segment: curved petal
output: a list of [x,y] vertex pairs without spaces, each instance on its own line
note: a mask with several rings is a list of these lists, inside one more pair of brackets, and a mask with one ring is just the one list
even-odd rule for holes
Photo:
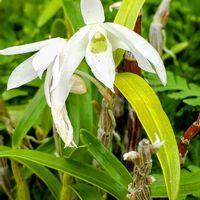
[[32,61],[34,57],[34,54],[33,56],[29,58],[22,63],[16,68],[15,69],[10,76],[8,81],[7,90],[8,90],[19,87],[20,86],[26,84],[26,83],[31,81],[37,77],[37,74],[34,69],[32,65]]
[[24,45],[17,46],[11,47],[1,50],[0,49],[0,54],[5,55],[13,55],[26,53],[30,52],[34,52],[37,51],[46,46],[52,42],[58,39],[59,38],[52,38],[54,39],[50,39],[38,42],[28,44]]
[[100,0],[81,0],[81,9],[82,15],[84,19],[85,24],[90,25],[90,24],[103,23],[105,20],[104,10],[102,4]]
[[52,64],[47,70],[45,81],[44,86],[44,91],[47,103],[49,106],[50,108],[51,106],[51,93],[50,89],[51,91],[52,79]]
[[56,87],[52,92],[52,107],[53,107],[58,110],[61,110],[64,105],[71,88],[73,84],[70,81],[72,76],[74,72],[81,62],[85,55],[85,52],[86,46],[88,42],[88,35],[89,27],[85,27],[81,29],[69,40],[69,41],[66,45],[64,52],[65,57],[61,67],[59,80]]
[[58,55],[55,59],[52,69],[52,76],[53,80],[52,85],[50,90],[53,91],[56,87],[58,83],[60,74],[60,60]]
[[144,70],[148,72],[155,73],[155,71],[147,59],[138,51],[137,51],[133,46],[131,50],[130,49],[121,39],[121,38],[116,37],[115,35],[109,32],[107,32],[107,36],[112,45],[113,49],[113,51],[119,48],[127,51],[133,51],[131,52],[135,55],[134,56],[137,61],[139,67]]
[[87,90],[86,85],[83,79],[81,78],[77,75],[73,75],[70,81],[71,83],[72,81],[72,85],[71,88],[70,93],[81,94],[87,93],[86,92]]
[[53,61],[57,55],[59,55],[62,51],[66,42],[65,41],[64,39],[59,39],[61,40],[56,40],[50,44],[43,48],[38,52],[36,53],[34,58],[33,60],[33,64],[34,68],[38,73],[39,77],[41,78],[43,73],[47,68]]
[[162,60],[158,52],[144,39],[139,35],[127,28],[121,25],[116,24],[112,23],[105,23],[104,26],[108,31],[115,35],[119,38],[129,47],[133,54],[135,49],[153,64],[156,71],[161,81],[164,85],[166,85],[167,79],[166,75],[166,71]]
[[53,108],[51,110],[52,115],[55,126],[56,129],[61,138],[65,144],[65,147],[72,146],[76,146],[73,140],[73,129],[70,121],[68,115],[65,105],[62,109],[62,110],[59,111]]
[[113,59],[112,48],[111,44],[107,41],[107,50],[104,52],[99,53],[95,53],[91,52],[90,48],[90,44],[88,44],[86,51],[86,60],[96,78],[101,82],[113,92],[114,92],[114,87],[113,89],[115,77],[115,64]]

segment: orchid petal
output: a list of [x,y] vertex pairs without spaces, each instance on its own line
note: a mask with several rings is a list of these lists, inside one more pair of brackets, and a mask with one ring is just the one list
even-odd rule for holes
[[[137,62],[139,67],[144,70],[148,72],[155,73],[155,71],[149,62],[138,50],[133,47],[132,48],[132,53],[133,53],[135,58]],[[130,51],[130,49],[123,41],[122,42],[120,38],[118,38],[113,34],[109,32],[107,32],[107,36],[109,41],[111,42],[113,49],[113,51],[119,48],[127,51]]]
[[45,80],[44,87],[44,91],[47,103],[50,108],[51,106],[51,93],[50,88],[51,90],[52,80],[53,80],[52,77],[52,65],[48,67]]
[[86,85],[83,79],[81,78],[77,75],[73,75],[70,81],[72,81],[72,86],[70,92],[71,93],[80,94],[84,94],[87,90]]
[[59,135],[65,144],[65,147],[71,146],[75,146],[75,144],[73,140],[73,129],[70,121],[68,115],[65,105],[62,109],[62,110],[59,111],[53,108],[51,110],[52,115],[55,126],[56,129]]
[[51,91],[55,89],[58,83],[60,72],[60,63],[59,56],[57,56],[55,60],[52,68],[52,72],[53,82],[52,83],[50,91],[51,89]]
[[51,44],[41,49],[40,51],[36,53],[34,58],[33,60],[33,64],[34,68],[38,73],[39,77],[41,78],[44,71],[45,70],[46,70],[48,66],[52,63],[56,56],[60,54],[64,46],[65,42],[65,40],[61,39],[60,40],[56,40]]
[[8,81],[7,90],[8,90],[19,87],[20,86],[26,84],[26,83],[31,81],[37,77],[37,73],[35,72],[33,67],[32,65],[32,61],[34,57],[35,56],[33,56],[29,58],[22,63],[16,68],[15,69],[10,76]]
[[156,71],[161,81],[165,86],[167,81],[166,75],[166,71],[162,60],[160,57],[159,53],[144,39],[139,35],[127,28],[123,26],[117,24],[111,23],[105,23],[104,26],[109,32],[115,35],[123,41],[129,47],[133,54],[134,54],[135,49],[153,64]]
[[88,44],[86,51],[86,60],[96,78],[100,81],[113,92],[114,92],[114,88],[113,88],[115,77],[115,64],[113,59],[112,48],[112,47],[108,40],[107,41],[107,48],[105,52],[97,53],[95,53],[91,52],[90,48],[90,44]]
[[104,10],[102,4],[100,0],[81,0],[81,9],[82,15],[84,19],[85,24],[90,25],[90,24],[103,23],[105,20]]
[[38,42],[28,44],[24,45],[17,46],[11,47],[1,50],[0,49],[0,54],[5,55],[11,55],[22,54],[30,52],[34,52],[39,50],[46,46],[52,42],[58,39],[59,38],[53,38],[55,39],[50,39]]
[[52,105],[55,109],[60,110],[61,110],[64,105],[73,83],[74,82],[70,81],[73,74],[76,69],[79,65],[83,59],[85,55],[85,51],[88,40],[88,35],[89,27],[85,27],[81,29],[69,40],[69,41],[66,45],[64,52],[65,57],[63,63],[61,67],[59,80],[56,87],[52,92]]

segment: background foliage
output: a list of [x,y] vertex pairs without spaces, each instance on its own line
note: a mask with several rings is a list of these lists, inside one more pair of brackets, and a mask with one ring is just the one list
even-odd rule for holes
[[[195,121],[200,110],[200,70],[199,66],[200,56],[200,15],[199,11],[200,3],[198,0],[173,0],[171,4],[170,16],[166,29],[166,46],[171,52],[164,53],[163,57],[168,73],[168,83],[166,87],[162,87],[156,76],[144,73],[145,78],[158,94],[161,102],[172,124],[178,141],[185,130]],[[39,87],[42,85],[43,81],[38,79],[18,89],[10,91],[6,91],[6,84],[11,71],[23,60],[30,55],[20,56],[0,56],[0,94],[4,104],[0,104],[0,121],[0,132],[3,137],[4,145],[11,146],[11,141],[7,131],[12,129],[11,124],[7,123],[1,117],[6,115],[8,111],[13,123],[19,128],[15,130],[23,134],[22,130],[28,131],[28,135],[36,137],[36,141],[29,137],[25,139],[25,143],[30,140],[30,148],[36,149],[46,154],[41,154],[41,160],[36,162],[42,164],[42,156],[47,156],[46,153],[54,153],[55,147],[52,136],[52,122],[49,109],[44,102],[44,99],[38,99],[35,95]],[[42,1],[36,0],[17,0],[17,2],[10,0],[1,0],[0,5],[0,49],[11,46],[42,40],[50,36],[55,37],[66,37],[72,35],[73,31],[68,24],[66,29],[66,12],[55,0],[50,3],[46,0]],[[89,150],[84,146],[74,151],[71,149],[64,150],[60,153],[69,160],[65,161],[60,160],[59,162],[67,166],[61,170],[66,173],[68,165],[72,168],[71,174],[77,178],[83,180],[91,178],[91,183],[95,184],[108,191],[114,196],[120,199],[126,194],[125,187],[126,183],[130,182],[130,178],[127,174],[128,172],[115,160],[116,164],[124,174],[104,183],[100,178],[99,182],[92,182],[92,177],[84,177],[76,172],[75,163],[79,161],[80,170],[85,170],[89,173],[97,173],[99,177],[107,177],[104,173],[93,171],[85,164],[90,162],[93,155],[98,161],[99,155],[94,155],[95,151],[89,148]],[[80,96],[74,95],[70,95],[68,102],[69,113],[75,130],[75,141],[80,140],[79,135],[80,128],[85,128],[96,135],[98,117],[92,106],[91,101],[101,102],[101,98],[92,84],[87,81],[88,89],[88,93]],[[58,175],[56,171],[45,170],[48,168],[40,168],[32,162],[34,159],[34,153],[26,152],[30,159],[26,160],[23,156],[19,157],[20,152],[16,152],[16,155],[12,158],[23,163],[26,167],[23,172],[26,176],[26,179],[30,185],[31,195],[33,199],[54,199],[60,187],[59,183],[55,189],[51,186],[51,182],[59,181],[53,175]],[[194,186],[199,184],[198,179],[200,179],[200,160],[199,156],[200,152],[200,137],[198,136],[190,142],[189,153],[182,174],[181,185],[187,183],[192,187],[186,192],[183,188],[179,199],[196,199],[200,198],[200,188]],[[143,22],[142,35],[148,39],[149,27],[160,1],[156,0],[147,0],[143,9]],[[90,186],[85,184],[81,181],[77,181],[76,185],[72,185],[70,190],[75,191],[80,198],[85,199],[83,189],[89,193],[97,195],[96,190]],[[22,116],[26,116],[34,106],[34,102],[41,102],[35,105],[35,115],[29,123],[24,122],[26,130],[24,126],[20,129],[18,125]],[[109,5],[115,1],[109,0],[103,0],[107,21],[113,21],[117,11],[109,12]],[[123,176],[128,178],[122,182],[121,193],[112,191],[109,186],[109,181],[113,181],[115,185]],[[156,192],[160,194],[167,195],[165,189],[159,188],[155,185],[152,189],[156,197]],[[43,163],[44,166],[50,166],[54,169],[60,169],[62,165],[54,166],[53,160],[52,163]],[[111,166],[107,166],[108,164],[104,159],[101,164],[102,168],[113,170]],[[153,172],[160,173],[159,164],[155,161]],[[86,144],[94,138],[88,138],[83,136],[82,143]],[[163,178],[158,175],[158,185],[164,186]],[[14,139],[14,146],[21,144],[20,138]],[[50,180],[44,180],[44,176],[38,173],[42,170]],[[87,66],[83,62],[81,69],[88,71]],[[193,178],[187,176],[188,171],[194,172]],[[0,199],[6,199],[5,195],[1,190]],[[0,149],[3,151],[9,156],[8,149]],[[74,14],[74,20],[80,19],[78,15]],[[82,25],[81,19],[75,29]],[[75,7],[80,1],[73,1]],[[45,183],[50,183],[47,191]],[[76,157],[76,161],[72,161],[69,159]],[[37,175],[40,179],[33,175],[33,171]],[[48,21],[44,16],[49,16]],[[111,173],[111,170],[105,173]],[[45,9],[48,9],[45,14]]]

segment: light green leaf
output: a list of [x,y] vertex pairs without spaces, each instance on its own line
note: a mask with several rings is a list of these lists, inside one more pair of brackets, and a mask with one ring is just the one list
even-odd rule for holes
[[126,26],[131,29],[133,29],[136,23],[137,19],[138,16],[140,12],[145,1],[146,0],[123,0],[122,4],[115,18],[114,23],[117,23]]
[[77,195],[80,199],[81,200],[94,200],[95,197],[95,200],[104,200],[104,199],[97,190],[94,190],[96,189],[86,184],[81,183],[77,183],[77,184],[72,185],[72,188]]
[[46,103],[44,95],[43,86],[41,86],[41,87],[36,94],[29,104],[24,113],[22,117],[18,122],[12,138],[12,144],[14,148],[18,147],[21,144],[22,140],[30,129],[41,114],[47,104]]
[[[145,1],[146,0],[123,0],[122,4],[115,18],[114,23],[117,23],[125,26],[133,30],[135,26],[139,13]],[[115,51],[114,56],[116,66],[118,66],[120,63],[123,57],[124,51],[119,49]]]
[[39,17],[37,25],[39,26],[37,27],[41,27],[47,23],[58,11],[61,7],[62,3],[61,5],[61,0],[51,0],[51,1],[47,3],[47,7],[44,10]]
[[128,188],[128,185],[131,183],[132,179],[131,175],[130,174],[120,161],[107,149],[94,137],[86,131],[82,129],[81,134],[81,138],[84,144],[87,145],[88,145],[88,150],[102,167],[104,168],[104,170],[118,182],[124,186]]
[[122,186],[106,173],[97,169],[92,166],[87,165],[69,158],[65,159],[63,158],[59,158],[53,155],[50,155],[46,153],[30,150],[14,150],[16,149],[9,150],[4,146],[0,146],[0,157],[8,157],[14,159],[22,159],[30,161],[38,164],[44,166],[57,170],[61,171],[77,178],[83,180],[100,188],[111,194],[111,195],[120,200],[124,200],[126,198],[127,188]]
[[5,91],[2,95],[3,100],[6,101],[7,101],[16,97],[22,96],[26,96],[29,94],[25,91],[24,91],[17,89],[12,89],[14,90]]
[[116,86],[129,102],[137,114],[138,117],[150,139],[153,143],[155,140],[155,134],[158,134],[161,140],[166,142],[162,148],[161,148],[157,154],[159,160],[162,168],[167,188],[168,195],[171,200],[175,200],[177,197],[179,189],[180,177],[180,163],[179,154],[176,142],[174,133],[169,121],[164,111],[163,110],[161,105],[157,96],[150,86],[140,77],[134,74],[128,73],[121,73],[116,76],[115,86]]

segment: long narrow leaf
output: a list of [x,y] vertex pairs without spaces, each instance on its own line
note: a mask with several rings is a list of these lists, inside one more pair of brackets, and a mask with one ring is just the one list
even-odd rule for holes
[[132,180],[132,179],[130,174],[119,160],[107,149],[94,137],[86,131],[82,130],[82,132],[81,137],[84,144],[88,145],[88,149],[89,151],[93,156],[105,170],[105,171],[117,181],[128,188],[128,184],[130,184]]
[[95,197],[95,200],[104,200],[104,198],[96,191],[98,190],[94,190],[96,189],[86,184],[81,183],[77,183],[77,184],[72,185],[72,188],[76,194],[77,194],[80,199],[81,200],[94,200]]
[[178,193],[179,189],[180,175],[180,166],[179,155],[174,133],[169,121],[164,111],[163,110],[158,98],[155,93],[149,85],[140,77],[134,74],[128,73],[122,73],[118,75],[117,74],[115,84],[116,86],[121,92],[129,102],[137,114],[139,119],[143,126],[151,141],[155,141],[155,134],[159,134],[158,135],[162,141],[163,139],[165,142],[164,146],[160,149],[157,155],[161,165],[163,172],[167,188],[169,198],[173,200],[177,198]]
[[34,162],[21,158],[14,158],[16,161],[24,165],[28,168],[42,180],[47,186],[56,200],[59,200],[60,192],[61,188],[61,184],[55,176],[45,167]]
[[41,86],[41,87],[38,91],[34,97],[31,101],[24,113],[22,117],[18,122],[15,130],[13,135],[12,142],[13,147],[15,148],[19,146],[21,144],[22,140],[30,129],[41,114],[47,104],[46,103],[44,96],[43,86]]
[[53,169],[61,171],[68,174],[85,181],[89,183],[99,187],[109,193],[115,197],[120,200],[125,200],[127,191],[126,187],[123,187],[111,177],[108,174],[93,167],[73,160],[68,158],[68,159],[61,158],[41,152],[30,150],[8,150],[4,146],[0,146],[0,157],[9,157],[13,159],[22,159],[37,163],[43,166],[46,166]]

